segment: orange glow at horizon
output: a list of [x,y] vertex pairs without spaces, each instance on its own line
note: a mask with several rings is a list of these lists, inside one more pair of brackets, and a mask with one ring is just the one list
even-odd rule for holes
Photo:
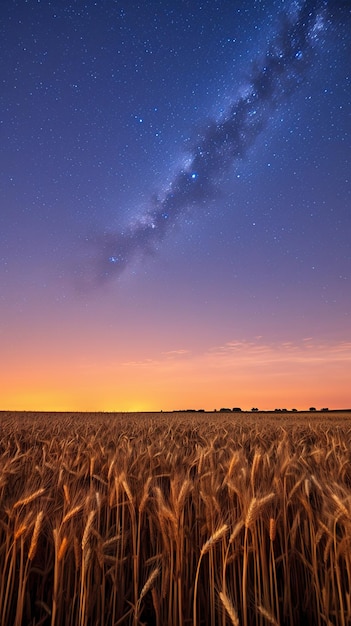
[[266,344],[260,339],[250,342],[232,342],[195,354],[183,348],[140,361],[119,362],[112,354],[101,354],[91,361],[78,355],[56,360],[32,362],[30,367],[2,365],[1,378],[1,410],[66,411],[151,411],[183,409],[189,408],[210,410],[238,406],[248,410],[254,407],[264,410],[280,408],[307,410],[310,406],[336,408],[347,408],[351,405],[349,387],[349,376],[351,360],[351,344],[344,342],[331,345],[318,344],[309,339],[297,344],[290,342],[279,344]]

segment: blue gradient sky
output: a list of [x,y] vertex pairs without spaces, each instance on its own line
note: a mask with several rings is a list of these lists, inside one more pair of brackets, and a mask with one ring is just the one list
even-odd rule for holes
[[233,406],[268,408],[350,407],[351,342],[350,79],[351,37],[351,2],[234,1],[68,2],[4,1],[1,12],[0,221],[0,390],[2,409],[147,410]]

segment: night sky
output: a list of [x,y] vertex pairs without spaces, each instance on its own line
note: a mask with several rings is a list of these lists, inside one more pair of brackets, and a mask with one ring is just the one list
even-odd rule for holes
[[7,410],[160,410],[232,407],[253,408],[346,408],[351,407],[351,1],[237,0],[93,1],[4,0],[1,4],[0,181],[0,408]]

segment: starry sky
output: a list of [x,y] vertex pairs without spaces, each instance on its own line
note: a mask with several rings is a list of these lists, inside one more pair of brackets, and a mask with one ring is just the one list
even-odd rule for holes
[[1,4],[0,177],[0,408],[6,410],[138,411],[241,406],[245,408],[350,408],[351,340],[351,0],[149,0],[101,0],[97,1],[5,0]]

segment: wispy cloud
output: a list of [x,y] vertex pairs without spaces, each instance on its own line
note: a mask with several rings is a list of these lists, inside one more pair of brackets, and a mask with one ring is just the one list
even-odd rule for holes
[[177,350],[173,350],[162,352],[162,354],[168,357],[181,357],[185,355],[189,355],[190,353],[190,351],[185,349],[179,349]]
[[236,361],[239,357],[241,363],[254,360],[258,363],[279,362],[297,363],[300,362],[315,362],[328,361],[351,360],[351,342],[346,341],[334,343],[315,341],[311,337],[298,342],[289,341],[265,343],[262,338],[260,341],[230,341],[220,346],[217,346],[209,350],[207,354],[213,357],[223,358]]
[[303,339],[299,342],[290,341],[274,342],[264,342],[263,338],[259,337],[252,340],[231,340],[220,345],[210,347],[202,352],[193,352],[184,348],[167,351],[160,353],[157,358],[150,358],[138,361],[126,361],[123,366],[158,367],[171,367],[186,366],[190,368],[196,365],[226,368],[231,367],[240,369],[245,366],[256,365],[276,364],[283,363],[293,365],[305,363],[323,363],[330,364],[334,362],[351,362],[351,342],[345,341],[333,343],[314,341],[313,338]]

